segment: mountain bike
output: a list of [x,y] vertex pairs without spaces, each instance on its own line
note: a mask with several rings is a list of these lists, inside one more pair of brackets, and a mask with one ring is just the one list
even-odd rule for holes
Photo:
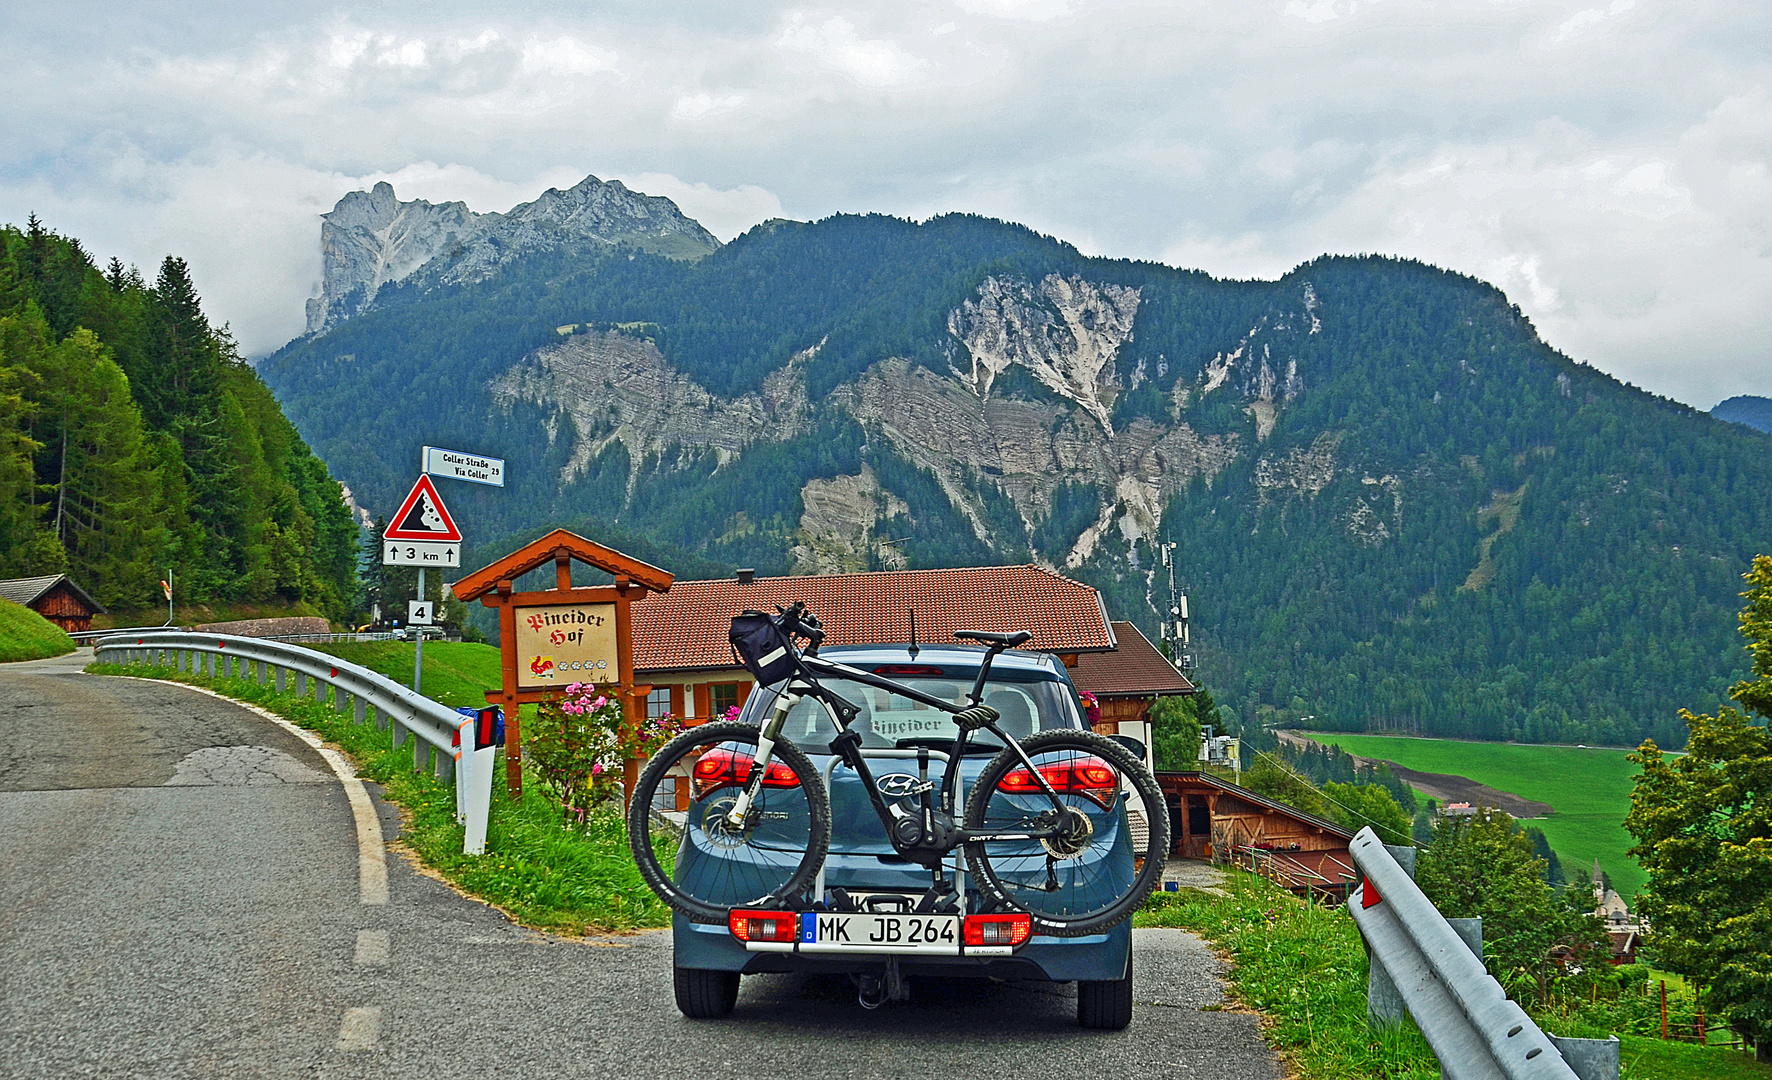
[[[957,631],[954,638],[984,646],[970,692],[952,699],[891,676],[893,666],[868,670],[818,656],[824,628],[800,602],[771,614],[749,611],[734,618],[730,637],[739,659],[774,697],[758,709],[760,721],[717,721],[687,730],[660,749],[641,773],[628,812],[630,846],[643,877],[661,899],[693,922],[725,923],[737,908],[799,912],[859,909],[841,889],[814,896],[832,836],[830,792],[818,767],[783,731],[796,706],[810,698],[827,711],[838,733],[825,748],[838,766],[855,771],[896,857],[931,870],[931,885],[910,910],[917,914],[1026,913],[1030,933],[1070,937],[1100,933],[1127,919],[1159,882],[1169,844],[1167,805],[1153,775],[1127,747],[1106,736],[1075,728],[1044,730],[1017,739],[983,696],[993,663],[1002,652],[1031,640],[1032,634]],[[952,737],[899,739],[895,759],[915,758],[917,774],[895,773],[876,780],[856,722],[863,709],[820,679],[858,684],[950,714]],[[992,755],[963,793],[967,750]]]

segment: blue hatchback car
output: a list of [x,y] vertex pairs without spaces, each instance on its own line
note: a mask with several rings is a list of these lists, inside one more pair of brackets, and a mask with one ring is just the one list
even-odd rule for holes
[[[726,1015],[734,1006],[742,974],[796,972],[845,974],[853,977],[864,1005],[903,995],[906,975],[1031,979],[1078,983],[1078,1019],[1084,1027],[1118,1029],[1130,1022],[1132,998],[1130,923],[1123,922],[1104,933],[1069,937],[1034,936],[1013,948],[973,949],[950,955],[885,941],[863,948],[812,952],[789,948],[762,951],[739,940],[728,926],[693,922],[678,914],[673,924],[676,1001],[684,1015],[701,1018]],[[824,777],[830,797],[832,843],[811,895],[824,902],[839,897],[843,910],[909,914],[931,885],[931,871],[900,856],[883,830],[860,778],[827,749],[837,729],[822,704],[808,696],[790,711],[783,735],[804,751]],[[917,747],[951,739],[955,730],[950,714],[856,681],[825,678],[823,683],[862,709],[856,724],[876,786],[889,800],[912,788],[918,779]],[[994,659],[983,700],[998,712],[1003,729],[1018,740],[1044,730],[1086,728],[1063,665],[1050,654],[1010,651]],[[886,675],[944,700],[963,701],[978,674],[984,649],[970,646],[926,646],[912,656],[904,646],[850,646],[825,649],[823,658]],[[999,746],[988,736],[971,745],[961,765],[961,791],[967,791]],[[741,719],[758,722],[776,700],[776,687],[750,696]],[[677,854],[677,873],[696,873],[695,860],[720,859],[720,852],[687,846]],[[979,911],[984,901],[953,860],[947,871],[961,881],[965,912]],[[923,759],[932,779],[940,778],[944,763]],[[1143,823],[1121,821],[1132,836]]]

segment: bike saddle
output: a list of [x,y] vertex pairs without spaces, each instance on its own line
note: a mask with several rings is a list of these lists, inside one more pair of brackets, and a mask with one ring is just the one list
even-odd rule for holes
[[1031,632],[1025,630],[1012,633],[1001,633],[972,630],[956,630],[953,635],[956,639],[977,641],[983,643],[999,645],[1006,648],[1018,646],[1030,640],[1033,636]]

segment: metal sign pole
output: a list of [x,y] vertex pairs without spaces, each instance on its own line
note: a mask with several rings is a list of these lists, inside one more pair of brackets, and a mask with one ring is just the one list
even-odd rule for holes
[[[422,647],[425,634],[423,625],[414,624],[409,621],[408,627],[416,633],[415,648],[415,667],[413,687],[415,693],[421,692],[422,670]],[[426,577],[425,567],[420,566],[418,570],[418,598],[421,602],[425,599]]]

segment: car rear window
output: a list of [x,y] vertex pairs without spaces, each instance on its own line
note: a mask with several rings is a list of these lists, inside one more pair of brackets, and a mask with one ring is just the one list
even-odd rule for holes
[[[867,747],[893,747],[902,739],[951,739],[956,731],[950,714],[914,700],[854,681],[826,677],[821,683],[861,708],[855,725]],[[985,685],[984,702],[999,711],[1002,728],[1019,740],[1041,730],[1077,727],[1077,715],[1064,684],[1056,681],[990,681]],[[815,752],[837,734],[834,722],[822,704],[809,697],[801,700],[789,715],[784,734],[793,741]],[[893,677],[932,696],[964,705],[972,687],[971,679]],[[750,719],[760,719],[773,702],[774,693],[760,694]],[[976,734],[970,742],[985,748],[998,742],[988,731]]]

